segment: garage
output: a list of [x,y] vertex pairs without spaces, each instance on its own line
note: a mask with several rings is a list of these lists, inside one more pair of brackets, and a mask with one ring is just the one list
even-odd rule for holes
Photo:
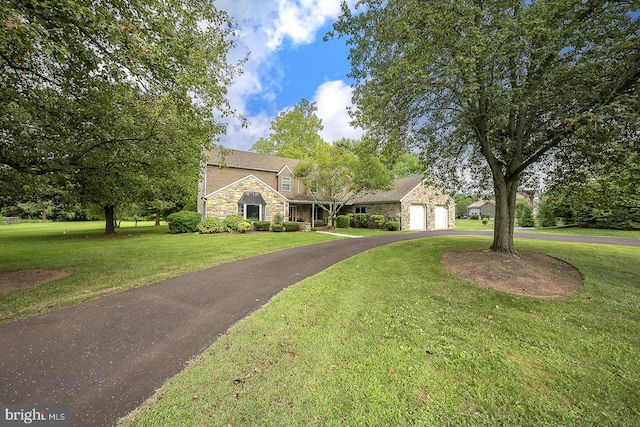
[[425,206],[423,205],[412,204],[410,207],[410,230],[426,230],[426,223]]
[[448,210],[446,206],[435,206],[434,210],[435,220],[435,224],[434,222],[435,229],[448,229]]

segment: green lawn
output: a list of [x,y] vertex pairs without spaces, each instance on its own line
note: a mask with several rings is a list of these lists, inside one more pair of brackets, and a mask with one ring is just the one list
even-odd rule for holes
[[543,252],[568,261],[580,269],[587,284],[582,291],[563,298],[544,300],[520,297],[478,287],[450,275],[439,262],[442,255],[451,250],[488,247],[491,238],[458,236],[421,239],[378,248],[347,260],[280,293],[262,309],[237,324],[186,369],[160,389],[145,405],[120,422],[122,426],[323,425],[462,425],[477,426],[640,425],[640,248],[517,240],[519,249]]
[[456,230],[473,231],[477,231],[481,230],[488,231],[492,231],[494,226],[494,222],[491,218],[485,226],[481,220],[461,219],[456,219],[455,226]]
[[62,279],[47,283],[32,289],[14,290],[0,294],[0,323],[155,282],[207,267],[281,249],[335,239],[338,237],[317,233],[272,233],[203,235],[193,234],[169,234],[167,226],[154,227],[152,223],[123,223],[116,237],[105,237],[104,224],[100,222],[72,222],[62,223],[50,222],[46,223],[30,223],[0,226],[0,272],[37,268],[66,270],[71,274]]
[[[260,310],[237,324],[179,375],[169,381],[148,403],[121,422],[123,426],[274,425],[513,425],[524,426],[589,425],[640,426],[640,248],[516,240],[518,249],[544,252],[570,262],[581,270],[587,284],[581,292],[563,298],[547,300],[518,297],[478,287],[450,275],[439,262],[442,254],[456,249],[489,247],[491,237],[446,236],[410,241],[375,249],[345,261],[280,293]],[[339,238],[321,233],[257,233],[245,235],[171,235],[165,226],[123,224],[117,237],[103,237],[103,223],[50,223],[0,226],[0,272],[30,268],[59,268],[71,272],[66,278],[26,290],[9,291],[0,295],[0,321],[7,321],[146,284],[202,268],[274,250]]]
[[[577,235],[600,237],[635,238],[640,240],[640,230],[633,231],[621,230],[608,230],[588,228],[572,227],[538,227],[534,229],[516,229],[516,231],[521,232],[546,233],[554,234]],[[485,231],[493,231],[494,221],[492,218],[485,226],[480,220],[462,219],[456,219],[455,226],[457,230],[472,231],[484,230]]]

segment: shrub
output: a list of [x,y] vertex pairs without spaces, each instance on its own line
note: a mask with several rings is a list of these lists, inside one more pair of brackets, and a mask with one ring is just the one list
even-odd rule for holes
[[256,231],[269,231],[271,224],[269,221],[255,221],[254,226]]
[[477,220],[479,219],[479,215],[475,214],[474,214],[469,217],[473,220]]
[[[350,225],[348,226],[352,227],[355,227],[355,214],[353,213],[348,213],[347,216],[349,217]],[[333,223],[336,224],[337,224],[337,220],[335,216],[334,219]]]
[[539,204],[539,209],[538,222],[541,227],[555,227],[557,224],[557,217],[552,205],[546,200],[544,200]]
[[485,219],[489,220],[491,216],[490,214],[481,214],[480,217],[481,219]]
[[231,215],[227,216],[224,220],[224,225],[225,229],[229,232],[234,232],[238,231],[238,226],[242,221],[243,223],[244,219],[242,216],[235,214],[236,215]]
[[224,224],[222,220],[217,218],[207,218],[199,223],[197,227],[198,231],[203,234],[218,233],[224,232],[225,230]]
[[336,218],[336,227],[339,228],[349,228],[350,224],[350,217],[347,215],[338,215]]
[[396,231],[400,230],[400,223],[397,221],[387,221],[385,225],[388,230],[391,231]]
[[271,225],[271,230],[274,232],[282,232],[284,228],[283,225],[283,224],[274,222],[272,226]]
[[375,228],[379,229],[383,228],[383,227],[385,223],[385,216],[383,215],[371,215],[371,219],[375,226]]
[[284,226],[285,231],[292,232],[299,231],[300,229],[300,223],[294,222],[284,222],[283,226]]
[[482,220],[482,224],[485,225],[489,224],[488,223],[488,218],[487,220],[486,218]]
[[282,214],[278,213],[274,215],[273,223],[276,224],[283,224],[283,218]]
[[535,227],[535,222],[532,213],[532,209],[530,205],[526,202],[522,203],[518,202],[516,207],[518,223],[520,227]]
[[169,225],[169,229],[171,233],[184,233],[193,232],[197,231],[198,224],[200,223],[202,219],[201,215],[197,212],[189,211],[181,211],[170,214],[167,218]]
[[252,229],[252,225],[251,222],[244,220],[237,225],[237,232],[242,233],[244,233],[251,230]]
[[354,222],[353,226],[357,228],[367,228],[369,225],[369,221],[370,217],[368,214],[362,213],[358,213],[360,214],[355,214],[353,218]]

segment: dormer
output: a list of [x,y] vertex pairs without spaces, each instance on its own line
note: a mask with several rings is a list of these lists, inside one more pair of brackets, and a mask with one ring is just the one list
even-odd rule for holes
[[282,193],[289,193],[294,191],[294,176],[293,172],[287,164],[277,173],[278,183],[278,191]]

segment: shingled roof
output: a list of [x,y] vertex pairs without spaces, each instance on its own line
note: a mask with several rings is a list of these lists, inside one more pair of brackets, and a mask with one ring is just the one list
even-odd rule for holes
[[420,175],[416,175],[405,178],[397,179],[393,181],[391,190],[381,190],[373,193],[367,194],[351,201],[352,204],[387,202],[398,202],[421,183],[424,178]]
[[207,164],[211,165],[220,166],[223,161],[225,166],[231,168],[237,168],[276,172],[281,171],[286,165],[292,170],[301,160],[270,155],[232,149],[224,149],[224,158],[221,154],[220,147],[216,147],[207,153]]

